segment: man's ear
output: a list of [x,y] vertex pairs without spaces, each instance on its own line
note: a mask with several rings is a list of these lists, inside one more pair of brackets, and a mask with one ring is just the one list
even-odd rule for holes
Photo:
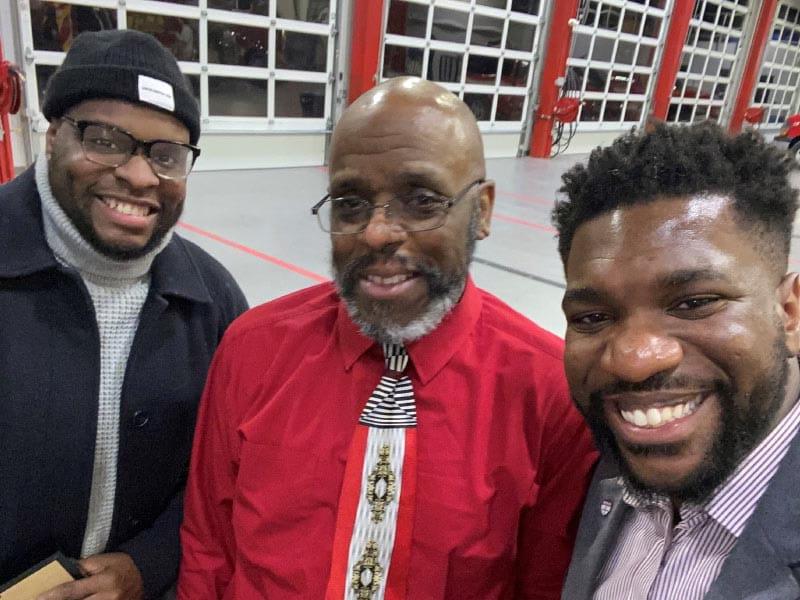
[[800,355],[800,275],[796,273],[787,273],[782,279],[776,290],[777,309],[782,322],[786,345],[789,352],[795,356]]
[[479,201],[479,207],[480,215],[477,233],[477,239],[480,240],[484,239],[490,235],[490,227],[495,197],[495,185],[494,181],[488,180],[481,185],[481,195]]

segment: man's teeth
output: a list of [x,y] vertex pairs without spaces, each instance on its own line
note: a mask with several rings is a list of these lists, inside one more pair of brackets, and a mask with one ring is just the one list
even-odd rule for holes
[[375,275],[368,275],[367,278],[368,281],[375,284],[387,286],[394,285],[401,283],[411,278],[411,274],[400,274],[395,276],[387,277],[383,277]]
[[123,214],[143,217],[148,215],[150,211],[149,207],[124,202],[114,199],[106,198],[102,201],[112,209]]
[[655,428],[681,418],[692,414],[697,408],[699,404],[698,400],[692,400],[685,403],[658,408],[652,407],[646,410],[638,409],[627,411],[621,410],[620,413],[623,419],[627,422],[642,428]]

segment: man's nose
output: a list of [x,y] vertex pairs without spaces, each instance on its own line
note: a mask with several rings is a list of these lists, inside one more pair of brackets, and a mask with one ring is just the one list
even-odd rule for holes
[[601,358],[601,366],[605,371],[621,380],[631,382],[641,382],[656,374],[675,369],[683,360],[683,349],[679,341],[667,333],[645,322],[626,324],[607,344]]
[[363,233],[364,240],[369,247],[377,249],[383,248],[392,244],[398,244],[403,242],[407,237],[407,233],[403,227],[397,223],[391,213],[388,204],[384,204],[376,206]]
[[159,185],[160,181],[146,157],[140,152],[136,152],[122,165],[116,167],[116,174],[127,181],[133,189],[138,189],[154,187]]

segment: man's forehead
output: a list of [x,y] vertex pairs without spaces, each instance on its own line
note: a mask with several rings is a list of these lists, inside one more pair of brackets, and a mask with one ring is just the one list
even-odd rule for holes
[[670,247],[686,236],[716,235],[721,228],[732,229],[743,235],[746,231],[736,226],[735,211],[731,197],[723,194],[699,193],[687,196],[657,198],[634,204],[624,204],[590,219],[578,226],[575,233],[575,241],[584,240],[589,246],[601,244],[621,245],[624,240],[642,242],[646,240],[653,245]]
[[408,176],[426,176],[440,179],[447,174],[456,174],[460,176],[462,171],[482,162],[481,155],[468,138],[464,137],[457,128],[448,126],[440,116],[435,119],[418,120],[401,118],[385,127],[381,125],[351,127],[340,129],[335,133],[332,145],[330,162],[332,179],[342,177],[356,168],[363,174],[369,170],[372,177],[381,174],[388,179],[402,179]]
[[[419,160],[405,162],[389,163],[386,168],[366,173],[362,170],[354,167],[344,166],[330,170],[330,184],[331,188],[348,185],[364,188],[371,188],[377,185],[386,185],[401,186],[405,184],[431,185],[435,186],[447,184],[448,171],[444,166],[425,161]],[[380,181],[375,181],[377,175]]]
[[385,102],[376,107],[356,108],[346,112],[334,130],[334,146],[357,142],[365,136],[372,138],[413,135],[420,135],[432,140],[439,138],[463,137],[464,128],[459,115],[427,103],[417,103],[410,101]]
[[663,279],[669,271],[703,270],[707,272],[715,270],[723,272],[737,264],[750,265],[759,260],[759,254],[751,241],[743,239],[751,233],[740,225],[731,197],[718,194],[698,194],[687,197],[658,199],[645,203],[617,208],[584,223],[576,231],[567,264],[567,280],[602,273],[609,273],[620,264],[625,264],[627,275],[644,277],[648,274]]

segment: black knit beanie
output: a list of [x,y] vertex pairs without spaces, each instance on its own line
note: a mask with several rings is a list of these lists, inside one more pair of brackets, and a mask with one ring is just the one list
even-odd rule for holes
[[100,98],[118,99],[145,105],[171,114],[188,127],[191,144],[196,144],[200,134],[199,107],[173,55],[151,35],[133,30],[106,30],[95,32],[85,32],[76,37],[62,64],[49,80],[45,91],[42,112],[48,120],[62,116],[70,107],[85,100]]

